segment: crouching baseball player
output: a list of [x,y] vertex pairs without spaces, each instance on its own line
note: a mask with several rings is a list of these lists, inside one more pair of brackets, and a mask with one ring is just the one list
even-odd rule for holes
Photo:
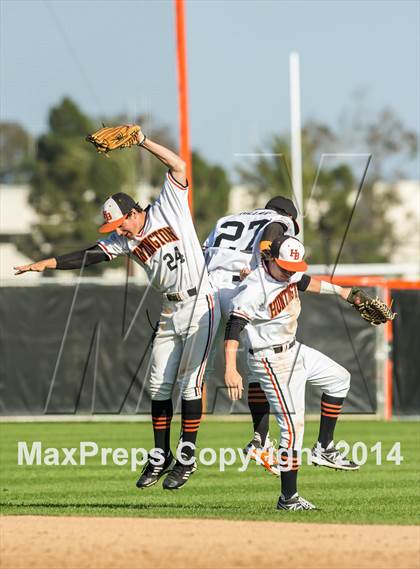
[[[153,344],[150,381],[151,405],[155,446],[158,456],[149,458],[137,483],[138,489],[153,486],[164,474],[168,473],[162,486],[170,491],[182,487],[196,469],[195,446],[202,413],[202,380],[213,337],[215,313],[218,309],[215,305],[201,247],[194,228],[188,205],[188,188],[185,163],[172,151],[146,138],[139,127],[135,127],[137,144],[150,152],[169,168],[159,198],[144,210],[128,194],[116,193],[105,201],[103,208],[104,223],[99,230],[103,234],[110,233],[91,248],[15,268],[18,274],[28,271],[43,271],[47,269],[76,269],[86,265],[112,260],[121,255],[127,255],[144,268],[153,286],[163,294],[163,304],[158,330]],[[170,446],[170,428],[173,415],[172,392],[176,379],[181,383],[182,403],[182,426],[180,440],[182,451],[175,462]]]
[[346,459],[335,449],[333,439],[335,426],[350,385],[350,374],[341,366],[320,352],[296,341],[295,337],[301,306],[299,298],[299,291],[338,295],[346,301],[352,290],[314,279],[303,273],[308,268],[304,258],[304,246],[294,237],[283,236],[274,240],[270,247],[271,256],[266,255],[259,266],[244,280],[241,290],[234,298],[230,318],[226,327],[225,344],[226,367],[225,372],[225,382],[232,400],[238,400],[243,394],[243,383],[236,366],[237,352],[241,333],[245,329],[249,346],[248,361],[250,381],[259,383],[266,395],[280,428],[280,462],[286,466],[281,473],[281,494],[276,508],[283,510],[315,510],[315,506],[300,496],[297,491],[298,455],[302,447],[304,430],[305,386],[307,381],[323,389],[321,405],[322,409],[319,437],[312,451],[312,463],[326,466],[339,465],[341,469],[353,470],[359,468],[356,464]]

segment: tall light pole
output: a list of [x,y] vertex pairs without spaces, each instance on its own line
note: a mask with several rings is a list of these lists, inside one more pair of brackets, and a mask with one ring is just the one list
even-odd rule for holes
[[289,59],[290,97],[291,135],[291,150],[292,172],[292,182],[293,190],[299,212],[299,218],[300,233],[299,238],[303,241],[304,237],[303,200],[302,163],[301,126],[300,89],[299,53],[291,51]]

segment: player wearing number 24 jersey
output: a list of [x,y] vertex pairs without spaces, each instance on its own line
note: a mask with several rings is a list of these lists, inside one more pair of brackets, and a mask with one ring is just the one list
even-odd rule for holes
[[[182,186],[169,171],[167,172],[159,198],[145,210],[145,222],[138,234],[129,239],[114,232],[107,238],[101,240],[97,243],[110,260],[120,255],[127,255],[144,268],[153,287],[164,294],[190,290],[194,287],[205,294],[211,292],[207,274],[204,268],[203,256],[188,207],[188,186]],[[112,198],[105,203],[104,210],[111,209],[113,202]]]
[[[153,287],[161,293],[163,298],[161,318],[153,344],[150,369],[150,390],[155,452],[146,464],[137,483],[138,489],[153,486],[160,477],[169,472],[163,483],[165,489],[172,490],[183,486],[196,469],[195,446],[202,413],[202,383],[207,360],[214,334],[214,320],[218,318],[218,307],[215,303],[202,252],[193,224],[188,205],[188,188],[184,161],[170,150],[146,138],[140,129],[138,136],[138,145],[150,152],[169,168],[158,200],[144,210],[127,194],[119,192],[107,199],[103,207],[104,223],[98,231],[111,234],[101,239],[93,247],[16,268],[18,274],[28,271],[43,271],[47,269],[73,269],[104,261],[110,261],[121,255],[126,255],[144,268]],[[180,382],[182,401],[181,411],[182,423],[176,463],[170,448],[170,428],[173,415],[172,392],[176,381]]]

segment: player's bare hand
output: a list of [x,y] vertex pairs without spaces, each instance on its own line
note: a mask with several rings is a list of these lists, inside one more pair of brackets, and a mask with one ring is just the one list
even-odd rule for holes
[[[137,144],[140,145],[144,140],[145,136],[142,131],[140,126],[139,128],[140,130],[138,131],[136,135],[137,139]],[[126,125],[129,126],[134,126],[132,125]]]
[[56,262],[55,258],[50,258],[52,259],[47,259],[43,260],[33,263],[25,265],[17,266],[13,267],[15,271],[15,275],[19,275],[28,272],[42,272],[47,269],[52,269],[56,268]]
[[228,388],[228,393],[231,400],[234,401],[241,399],[243,392],[243,381],[241,375],[236,371],[238,370],[226,370],[225,375],[225,383]]
[[242,281],[250,274],[251,270],[248,268],[242,268],[240,272],[240,281]]

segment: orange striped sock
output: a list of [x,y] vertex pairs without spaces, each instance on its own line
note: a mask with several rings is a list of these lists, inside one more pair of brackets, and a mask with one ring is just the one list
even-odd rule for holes
[[269,419],[270,407],[266,396],[259,383],[253,382],[248,385],[248,404],[252,417],[254,429],[261,437],[262,444],[264,445],[265,443],[269,428]]
[[154,441],[155,447],[163,450],[165,457],[170,451],[170,430],[173,412],[172,400],[157,401],[152,401],[152,418],[154,434]]
[[194,456],[197,436],[201,421],[202,413],[202,399],[186,400],[182,399],[182,443],[189,443],[188,445],[183,447],[183,451],[189,457]]
[[318,440],[324,449],[326,448],[334,438],[334,432],[337,420],[341,412],[343,406],[344,398],[333,397],[323,394],[321,400],[321,410],[320,427]]

